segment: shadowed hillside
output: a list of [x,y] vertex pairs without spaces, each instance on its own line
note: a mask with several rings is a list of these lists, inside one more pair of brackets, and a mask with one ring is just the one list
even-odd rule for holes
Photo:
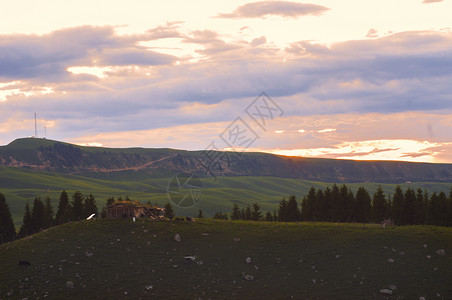
[[452,164],[437,164],[390,161],[361,161],[292,157],[288,157],[262,153],[245,153],[238,155],[230,151],[212,166],[210,157],[204,151],[190,151],[166,149],[127,148],[123,149],[90,147],[85,147],[44,139],[25,138],[16,140],[6,146],[0,147],[0,165],[4,166],[21,167],[94,177],[101,177],[105,174],[115,173],[120,174],[124,172],[133,177],[130,172],[142,172],[148,176],[155,177],[167,176],[179,172],[186,172],[193,173],[201,177],[209,175],[209,170],[217,175],[226,176],[269,176],[285,178],[293,178],[326,182],[387,182],[396,183],[409,181],[452,182]]

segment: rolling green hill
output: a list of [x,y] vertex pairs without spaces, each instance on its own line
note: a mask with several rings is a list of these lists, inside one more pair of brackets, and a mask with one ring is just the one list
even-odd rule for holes
[[[452,228],[428,226],[383,227],[375,225],[363,225],[311,223],[224,222],[208,220],[193,222],[149,221],[140,218],[136,223],[131,220],[98,220],[75,222],[55,227],[21,240],[0,245],[0,299],[150,299],[326,299],[407,299],[452,299]],[[186,254],[196,256],[195,261],[185,261]],[[30,261],[30,266],[18,266],[20,260]],[[382,289],[391,290],[392,296],[381,294]],[[180,235],[181,242],[174,241],[175,233]]]
[[[54,209],[57,208],[59,194],[64,188],[70,195],[76,190],[80,190],[83,194],[93,193],[96,197],[99,209],[105,204],[105,200],[111,196],[116,197],[129,195],[132,200],[138,200],[144,203],[148,201],[162,205],[169,201],[167,193],[168,187],[171,177],[155,178],[141,172],[134,172],[128,177],[125,172],[120,176],[104,176],[108,179],[95,178],[45,171],[37,171],[24,168],[10,167],[0,167],[0,190],[5,196],[9,204],[16,226],[21,224],[26,201],[32,202],[35,197],[40,196],[43,200],[48,194],[51,198]],[[203,209],[205,216],[213,216],[217,211],[230,212],[233,203],[238,203],[240,207],[257,202],[261,205],[263,211],[277,209],[279,201],[291,194],[295,194],[300,201],[307,193],[310,187],[323,188],[332,183],[286,178],[241,176],[239,177],[219,177],[215,180],[209,177],[201,178],[203,189],[203,195],[196,207],[186,209],[176,208],[176,214],[184,216],[188,215],[193,216],[197,215],[198,209]],[[452,185],[448,183],[406,183],[401,185],[404,190],[408,187],[426,189],[430,192],[448,191]],[[392,194],[396,184],[364,183],[351,183],[347,184],[355,191],[363,184],[372,194],[381,184],[386,193]]]

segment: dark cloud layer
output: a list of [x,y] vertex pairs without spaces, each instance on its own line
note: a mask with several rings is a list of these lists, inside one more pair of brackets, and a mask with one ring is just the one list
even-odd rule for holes
[[[112,27],[83,27],[61,30],[45,35],[10,35],[0,37],[0,76],[3,81],[21,80],[13,87],[23,91],[41,90],[43,85],[53,88],[54,94],[27,96],[19,93],[0,103],[0,119],[5,120],[14,113],[19,119],[38,111],[45,118],[59,121],[58,130],[66,136],[78,136],[90,132],[148,129],[179,125],[233,120],[254,97],[264,90],[275,99],[284,110],[286,116],[304,116],[318,114],[424,111],[452,112],[452,46],[452,34],[441,32],[407,32],[379,38],[345,42],[328,47],[307,41],[299,41],[282,50],[268,47],[264,36],[251,41],[227,42],[216,32],[206,30],[180,34],[176,25],[171,24],[162,28],[131,36],[117,36]],[[183,42],[197,45],[202,59],[193,62],[156,52],[139,45],[139,41],[178,36]],[[85,74],[75,75],[65,71],[70,66],[114,66],[105,79]],[[181,60],[181,65],[172,62]],[[130,65],[138,67],[129,69]]]
[[283,17],[295,17],[309,15],[313,15],[318,16],[330,9],[323,6],[312,4],[301,3],[286,1],[260,1],[258,2],[248,3],[238,7],[234,12],[227,14],[221,14],[217,17],[226,18],[261,18],[265,17],[269,15],[275,15]]

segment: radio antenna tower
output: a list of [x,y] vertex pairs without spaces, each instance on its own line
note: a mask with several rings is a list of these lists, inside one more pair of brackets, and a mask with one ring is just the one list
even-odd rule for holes
[[34,137],[37,138],[37,126],[36,113],[34,113],[35,125],[35,133]]
[[44,127],[45,131],[44,139],[46,139],[46,126]]

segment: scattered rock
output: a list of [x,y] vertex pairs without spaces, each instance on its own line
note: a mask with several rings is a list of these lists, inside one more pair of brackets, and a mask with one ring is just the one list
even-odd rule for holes
[[153,285],[148,285],[144,287],[146,288],[144,289],[148,290],[152,290],[153,289]]
[[402,256],[406,254],[404,253],[406,252],[403,251],[399,252],[399,255],[403,255]]
[[395,285],[390,285],[389,288],[390,289],[394,291],[398,289],[397,288]]
[[338,258],[342,257],[339,255],[334,256],[337,258]]
[[180,235],[178,233],[174,236],[174,240],[177,242],[180,242],[181,240]]
[[201,260],[199,261],[197,261],[197,265],[203,265],[203,261]]
[[426,300],[425,297],[421,297],[423,296],[419,297],[419,300]]
[[389,259],[387,260],[389,263],[393,263],[394,261],[394,259]]
[[312,283],[315,284],[316,284],[316,279],[312,279]]
[[260,268],[256,265],[254,265],[254,268],[257,270]]
[[239,242],[240,240],[241,239],[237,237],[233,239],[235,242]]
[[383,289],[379,291],[381,295],[382,294],[391,295],[393,294],[393,291],[389,289]]
[[428,258],[426,259],[431,259],[431,256],[429,255],[425,256]]
[[247,257],[246,260],[247,263],[251,263],[251,258],[249,257]]
[[74,288],[74,283],[71,281],[67,281],[66,283],[66,287],[69,288]]
[[436,252],[437,255],[445,255],[446,253],[447,252],[443,249],[438,249]]
[[427,248],[428,245],[427,244],[423,244],[423,247],[426,248]]
[[242,273],[242,276],[245,280],[249,281],[254,280],[254,276],[248,274]]
[[88,257],[92,257],[93,255],[93,253],[89,252],[85,252],[85,255]]

